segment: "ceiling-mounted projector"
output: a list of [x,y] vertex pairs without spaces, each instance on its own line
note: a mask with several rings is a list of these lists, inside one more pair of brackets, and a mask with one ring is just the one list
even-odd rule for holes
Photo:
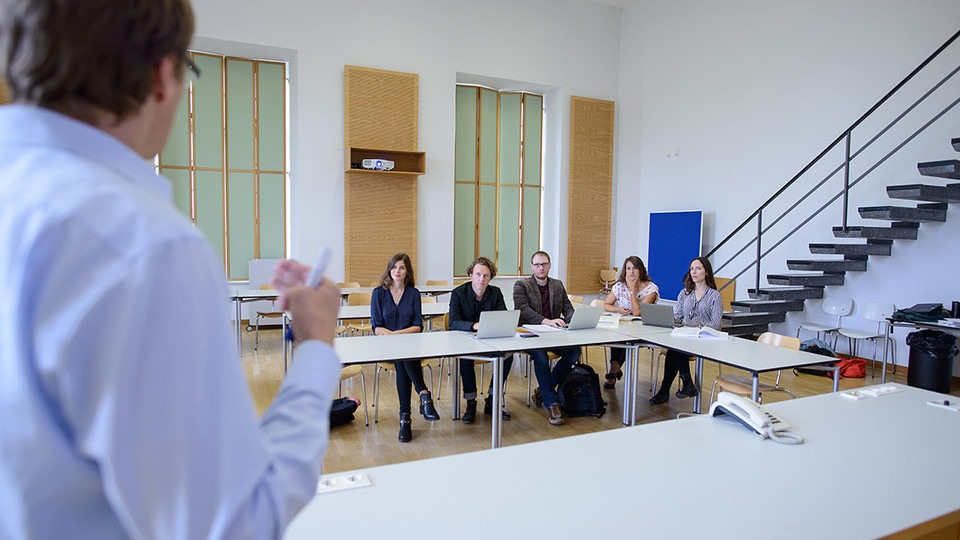
[[367,169],[384,171],[388,171],[394,169],[394,162],[390,160],[372,159],[363,159],[361,164],[363,169]]

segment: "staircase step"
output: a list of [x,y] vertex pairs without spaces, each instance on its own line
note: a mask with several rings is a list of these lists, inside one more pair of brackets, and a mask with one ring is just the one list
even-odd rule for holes
[[767,275],[767,282],[774,285],[813,286],[819,287],[826,286],[839,286],[844,284],[844,274],[822,273],[824,274],[787,274]]
[[844,260],[787,260],[787,266],[788,270],[803,271],[846,272],[848,271],[863,272],[867,270],[867,263],[866,259],[846,259]]
[[766,288],[760,288],[758,293],[756,289],[748,289],[748,294],[751,298],[763,300],[792,300],[819,299],[823,298],[823,287],[768,287]]
[[946,222],[947,205],[942,203],[932,203],[930,204],[918,204],[916,208],[891,206],[860,207],[859,212],[860,216],[865,219],[877,219],[916,222]]
[[875,243],[875,240],[868,240],[868,244],[841,244],[813,243],[809,244],[811,254],[855,255],[890,256],[892,249],[892,240],[880,240],[884,243]]
[[789,300],[750,300],[734,301],[730,303],[734,311],[757,312],[782,312],[803,311],[805,302],[801,299],[793,299]]
[[956,151],[960,152],[960,138],[955,138],[950,141],[952,145],[955,150]]
[[765,324],[750,325],[746,324],[725,324],[721,326],[721,330],[732,336],[750,336],[762,334],[764,332],[768,331],[768,326]]
[[722,319],[733,325],[746,324],[766,324],[780,322],[784,322],[786,317],[786,312],[756,312],[737,311],[733,312],[727,312],[723,314]]
[[945,203],[956,202],[960,202],[960,184],[952,184],[945,186],[938,186],[919,184],[889,186],[886,188],[888,196],[895,199],[916,200]]
[[833,227],[833,233],[836,238],[856,238],[879,239],[888,239],[892,240],[901,239],[906,239],[913,240],[917,239],[919,223],[913,222],[895,222],[889,227],[849,227],[845,230],[841,227]]
[[918,164],[918,169],[921,175],[926,176],[955,179],[960,179],[960,161],[956,160],[942,160],[944,161],[923,162]]

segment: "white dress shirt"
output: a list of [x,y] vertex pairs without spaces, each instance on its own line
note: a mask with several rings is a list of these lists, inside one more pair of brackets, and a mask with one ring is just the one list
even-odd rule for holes
[[47,110],[13,105],[0,107],[0,416],[0,538],[270,538],[279,536],[288,522],[314,493],[329,435],[329,409],[341,366],[332,348],[318,341],[303,342],[273,404],[258,421],[232,337],[226,306],[227,291],[222,269],[204,238],[171,205],[169,184],[129,147],[99,129]]

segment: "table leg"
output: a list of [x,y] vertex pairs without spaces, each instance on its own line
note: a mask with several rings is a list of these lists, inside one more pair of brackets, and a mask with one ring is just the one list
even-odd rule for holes
[[281,345],[283,349],[283,354],[284,376],[286,376],[288,367],[288,346],[286,338],[287,334],[287,320],[286,315],[281,316],[282,324]]
[[891,325],[888,320],[885,326],[884,345],[883,361],[882,365],[881,382],[882,384],[885,383],[886,368],[888,349],[888,341],[890,337],[891,329]]
[[241,302],[238,296],[235,300],[235,322],[236,334],[237,352],[238,356],[241,356]]
[[[451,365],[452,376],[451,385],[451,403],[452,419],[456,420],[460,418],[460,392],[461,388],[460,375],[460,358],[451,358]],[[442,370],[439,376],[442,377]]]
[[752,400],[756,403],[758,402],[759,394],[759,372],[752,372],[752,389],[751,396]]
[[629,349],[624,349],[625,355],[624,354],[625,362],[621,369],[625,374],[623,388],[623,414],[622,423],[625,425],[631,425],[632,411],[632,402],[633,388],[632,379],[635,368],[635,361],[634,354],[635,348]]
[[502,363],[503,357],[499,355],[493,358],[493,372],[494,388],[492,404],[492,448],[500,448],[502,440],[502,395],[503,391],[502,370]]
[[702,385],[703,367],[703,358],[698,356],[695,359],[695,375],[696,385],[698,389],[697,395],[694,397],[693,404],[694,413],[700,414],[701,410],[701,398],[703,389]]

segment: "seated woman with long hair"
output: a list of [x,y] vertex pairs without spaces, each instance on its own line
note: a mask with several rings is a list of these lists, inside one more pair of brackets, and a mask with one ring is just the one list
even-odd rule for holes
[[[382,335],[421,332],[423,327],[420,292],[416,287],[412,264],[409,257],[404,253],[398,253],[391,258],[379,281],[379,286],[373,289],[371,297],[371,323],[375,335]],[[420,411],[426,420],[438,420],[439,416],[433,404],[430,393],[425,384],[420,360],[394,362],[396,369],[396,380],[400,410],[400,429],[398,437],[400,442],[409,442],[412,438],[411,415],[411,385],[417,390],[420,398]]]
[[[606,311],[620,314],[640,316],[639,303],[656,303],[659,297],[659,288],[651,279],[641,259],[636,256],[629,256],[625,260],[621,268],[617,281],[605,301],[604,306]],[[610,371],[605,375],[604,389],[613,389],[617,380],[623,377],[621,367],[624,361],[625,353],[624,349],[610,348]]]
[[[683,279],[684,289],[679,293],[674,315],[676,321],[686,326],[709,327],[720,330],[723,309],[721,297],[716,284],[711,264],[705,257],[697,257],[691,261],[688,271]],[[677,398],[695,397],[698,391],[691,377],[689,366],[690,356],[670,349],[666,355],[663,378],[659,391],[650,400],[650,404],[661,404],[668,401],[670,388],[678,373],[683,383],[682,388],[675,393]]]

